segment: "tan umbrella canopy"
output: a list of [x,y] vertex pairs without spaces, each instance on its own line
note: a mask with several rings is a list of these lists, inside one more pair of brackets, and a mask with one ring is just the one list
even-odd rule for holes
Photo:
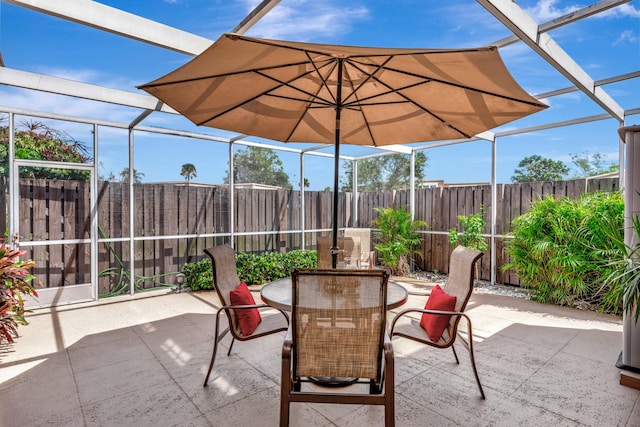
[[205,51],[185,65],[162,77],[140,87],[176,110],[196,124],[286,142],[334,143],[335,147],[334,206],[333,226],[334,250],[337,242],[337,223],[339,144],[378,146],[416,142],[466,138],[544,109],[546,106],[527,94],[510,75],[495,47],[460,49],[429,49],[357,47],[293,42],[252,38],[234,34],[225,34]]

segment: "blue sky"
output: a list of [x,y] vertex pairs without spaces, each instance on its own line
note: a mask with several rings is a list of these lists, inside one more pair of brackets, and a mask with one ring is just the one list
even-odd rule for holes
[[[510,35],[509,31],[473,0],[453,0],[445,2],[410,0],[380,1],[302,0],[283,0],[269,14],[246,34],[252,36],[335,44],[398,47],[452,48],[482,46]],[[190,57],[2,2],[0,6],[0,50],[7,67],[137,92],[136,86],[152,80],[187,62]],[[595,80],[640,70],[640,0],[636,0],[601,14],[553,31],[549,34]],[[534,154],[571,164],[571,154],[598,153],[613,163],[618,159],[618,122],[613,119],[498,139],[498,183],[509,182],[520,159]],[[142,134],[136,137],[135,168],[144,174],[144,182],[183,180],[179,175],[181,163],[194,163],[197,168],[199,182],[220,183],[226,167],[227,149],[225,145],[179,138]],[[158,0],[137,2],[112,0],[103,3],[214,40],[237,25],[260,1],[256,0]],[[428,150],[427,179],[443,179],[448,182],[488,182],[490,178],[491,144],[480,141],[471,143]],[[0,86],[0,105],[33,109],[127,123],[140,114],[137,110],[8,87]],[[521,42],[499,50],[507,67],[525,90],[534,95],[569,86],[569,82]],[[602,114],[603,110],[581,93],[574,92],[546,100],[553,108],[496,129],[503,130]],[[127,166],[127,135],[123,130],[100,129],[100,174],[117,173]],[[540,23],[591,4],[570,0],[517,1]],[[314,191],[332,185],[333,161],[328,158],[305,157],[305,173]],[[625,109],[639,108],[640,78],[605,86],[605,90]],[[155,112],[143,124],[228,136],[226,132],[196,127],[183,118]],[[51,126],[64,129],[79,141],[92,141],[89,126],[52,122]],[[299,155],[279,153],[293,182],[299,179]],[[369,149],[344,146],[342,154],[355,156],[370,153]],[[626,125],[640,123],[637,116],[628,119]],[[309,148],[303,144],[290,144],[297,148]]]

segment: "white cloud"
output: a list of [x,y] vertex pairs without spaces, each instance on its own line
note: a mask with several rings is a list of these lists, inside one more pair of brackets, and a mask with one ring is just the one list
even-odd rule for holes
[[7,88],[4,90],[0,90],[0,98],[4,105],[36,111],[49,112],[66,115],[127,123],[133,118],[132,113],[125,108],[120,106],[48,93],[15,88]]
[[596,18],[623,18],[627,17],[636,18],[640,17],[640,10],[636,9],[634,5],[626,3],[616,7],[595,15]]
[[569,6],[560,8],[556,5],[560,2],[557,0],[542,0],[533,7],[524,9],[532,18],[538,22],[544,22],[572,12],[580,9],[580,6]]
[[621,45],[627,43],[636,44],[640,41],[640,37],[633,32],[635,31],[629,30],[625,30],[627,31],[623,31],[613,44],[614,46],[619,45]]
[[77,68],[55,68],[43,66],[36,66],[33,72],[65,79],[73,81],[97,85],[117,89],[131,91],[139,82],[128,80],[116,74],[112,73],[104,72],[97,70]]
[[[333,36],[349,32],[356,21],[369,19],[369,10],[363,6],[348,7],[341,4],[337,5],[332,1],[291,0],[284,4],[280,3],[275,7],[253,27],[247,33],[253,36],[276,39],[284,39],[307,40],[311,38],[332,38]],[[247,7],[249,13],[260,2],[255,0],[243,0]]]

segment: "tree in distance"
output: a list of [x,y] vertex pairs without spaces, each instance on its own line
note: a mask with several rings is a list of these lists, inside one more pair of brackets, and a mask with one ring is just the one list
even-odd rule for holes
[[534,182],[545,181],[555,181],[562,180],[564,176],[569,173],[568,167],[561,161],[556,161],[548,158],[544,158],[538,155],[533,155],[522,159],[515,170],[511,180],[514,183]]
[[[119,174],[120,178],[120,181],[124,183],[128,183],[129,181],[129,168],[125,166]],[[138,172],[134,167],[133,172],[133,181],[136,185],[137,184],[141,183],[143,178],[145,174],[141,172]]]
[[590,154],[587,150],[582,154],[569,153],[575,166],[574,178],[584,178],[619,171],[619,164],[612,162],[607,162],[602,154],[598,153]]
[[[357,160],[357,171],[358,191],[372,192],[376,191],[392,189],[408,188],[410,183],[410,156],[403,154],[395,153],[395,154],[364,159],[362,160]],[[428,157],[423,151],[417,151],[415,157],[415,180],[419,182],[423,180],[425,175],[424,171],[427,165]],[[352,191],[353,177],[353,162],[349,161],[344,163],[345,173],[341,182],[342,191],[348,192]]]
[[[289,180],[289,176],[284,170],[282,162],[274,150],[250,146],[240,150],[234,154],[234,183],[258,183],[281,187],[287,189],[292,189],[293,187]],[[225,184],[229,184],[229,171],[227,167],[226,175],[223,181]]]
[[197,177],[197,171],[195,166],[191,163],[186,163],[182,165],[180,175],[184,177],[187,181],[188,184],[190,184],[190,180],[195,177]]

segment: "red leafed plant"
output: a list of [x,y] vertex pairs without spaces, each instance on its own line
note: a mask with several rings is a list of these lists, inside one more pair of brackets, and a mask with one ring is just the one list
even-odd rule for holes
[[32,295],[37,297],[37,292],[31,284],[35,277],[27,271],[36,265],[33,260],[22,261],[17,258],[25,252],[8,248],[5,243],[0,243],[0,343],[3,341],[13,342],[13,336],[17,336],[17,328],[19,324],[24,325],[28,324],[24,316],[25,311],[23,295]]

